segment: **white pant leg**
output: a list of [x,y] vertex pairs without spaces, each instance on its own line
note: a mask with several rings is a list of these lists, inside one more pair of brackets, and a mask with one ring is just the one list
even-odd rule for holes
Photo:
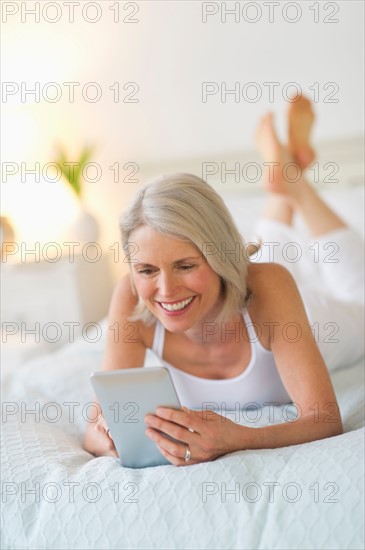
[[312,288],[299,287],[309,322],[316,342],[329,371],[333,371],[339,368],[343,368],[354,363],[363,357],[365,352],[364,345],[364,305],[358,302],[340,300],[325,292]]
[[313,260],[313,254],[309,247],[309,245],[293,227],[279,221],[266,218],[260,218],[255,226],[254,233],[254,240],[257,241],[261,240],[262,244],[260,251],[251,259],[256,262],[274,262],[283,265],[292,275],[298,284],[301,283],[311,286],[318,280],[318,266]]
[[[364,355],[364,250],[362,237],[352,228],[342,228],[313,239],[306,243],[292,227],[278,221],[263,218],[258,221],[255,231],[255,237],[270,245],[262,247],[262,252],[255,261],[264,262],[274,261],[283,265],[290,271],[298,285],[315,339],[328,368],[331,371],[355,362]],[[296,243],[297,249],[303,251],[298,261],[293,262],[295,247],[289,243]],[[279,247],[274,245],[280,243]]]
[[311,239],[311,247],[316,257],[320,273],[321,279],[326,286],[328,292],[337,298],[346,301],[364,303],[364,242],[360,234],[350,227],[341,228]]

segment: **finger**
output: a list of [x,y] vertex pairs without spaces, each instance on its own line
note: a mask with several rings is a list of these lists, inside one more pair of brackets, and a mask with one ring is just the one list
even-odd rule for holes
[[99,424],[95,426],[95,428],[98,433],[99,438],[101,439],[102,443],[106,449],[115,449],[114,443],[109,430],[106,424],[99,423]]
[[105,431],[108,427],[103,417],[102,417],[96,422],[95,427],[95,429],[99,431],[102,430],[104,430]]
[[111,440],[112,438],[110,434],[110,431],[107,425],[105,420],[102,416],[96,425],[96,428],[100,433],[105,432]]
[[108,428],[105,422],[100,422],[95,425],[95,430],[101,435],[105,434],[106,436]]
[[176,451],[170,452],[169,449],[164,447],[164,446],[157,444],[157,446],[162,455],[170,462],[174,465],[177,466],[187,465],[191,463],[191,461],[188,462],[190,463],[185,462],[185,458],[186,446],[182,448],[177,449]]
[[166,437],[162,434],[152,428],[148,428],[145,433],[149,438],[155,442],[157,446],[161,447],[163,450],[176,458],[178,458],[185,455],[186,448],[186,444],[177,443]]
[[103,456],[110,456],[115,458],[119,458],[119,456],[116,450],[114,449],[110,449],[105,452]]
[[[155,416],[151,418],[147,424],[146,422],[147,427],[146,434],[149,435],[161,435],[163,438],[165,434],[177,440],[183,442],[187,444],[191,444],[194,442],[197,435],[196,432],[192,433],[186,428],[182,426],[169,421],[167,421]],[[148,431],[149,429],[154,431],[150,432]],[[163,434],[160,434],[161,431]]]
[[113,441],[110,437],[106,436],[105,439],[103,439],[104,448],[109,452],[117,453],[116,452],[116,448]]
[[[188,414],[188,418],[190,418],[189,414],[190,412],[190,411],[187,407],[183,406],[182,409]],[[192,433],[194,433],[196,430],[193,429],[190,424],[192,423],[190,421],[189,423],[189,427],[187,429]]]
[[196,416],[195,412],[183,407],[184,410],[180,410],[160,407],[156,409],[156,416],[163,419],[173,422],[181,426],[190,431],[198,432],[199,425],[198,422],[200,418]]
[[162,455],[168,460],[171,464],[176,465],[177,459],[173,456],[171,455],[164,449],[159,445],[157,443],[157,447]]

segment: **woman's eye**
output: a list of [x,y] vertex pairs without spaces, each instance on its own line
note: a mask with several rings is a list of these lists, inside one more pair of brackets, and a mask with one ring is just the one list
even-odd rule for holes
[[138,274],[146,275],[149,275],[153,273],[155,271],[151,269],[142,269],[144,270],[140,270],[139,269]]
[[180,269],[184,270],[188,270],[193,268],[195,266],[189,265],[182,265],[181,264]]

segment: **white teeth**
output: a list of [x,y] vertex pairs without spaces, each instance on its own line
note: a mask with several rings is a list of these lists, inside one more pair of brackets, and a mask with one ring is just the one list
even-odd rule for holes
[[188,304],[190,304],[193,299],[193,297],[191,297],[183,301],[172,304],[164,303],[161,302],[161,305],[165,310],[170,311],[176,311],[184,309]]

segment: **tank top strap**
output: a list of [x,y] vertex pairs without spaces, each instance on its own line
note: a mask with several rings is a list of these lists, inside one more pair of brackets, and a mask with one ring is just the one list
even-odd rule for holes
[[259,339],[258,340],[258,336],[254,327],[254,323],[252,322],[248,312],[246,308],[245,307],[242,311],[243,317],[245,323],[249,338],[250,343],[252,344],[256,343]]
[[161,322],[157,320],[155,326],[154,338],[153,341],[152,350],[156,355],[162,359],[164,345],[165,331],[164,327]]

